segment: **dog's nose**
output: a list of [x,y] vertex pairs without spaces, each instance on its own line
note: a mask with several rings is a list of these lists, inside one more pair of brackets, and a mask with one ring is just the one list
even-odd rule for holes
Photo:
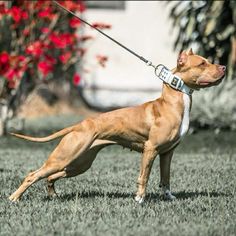
[[226,66],[224,66],[220,65],[219,68],[221,71],[225,72],[226,70]]

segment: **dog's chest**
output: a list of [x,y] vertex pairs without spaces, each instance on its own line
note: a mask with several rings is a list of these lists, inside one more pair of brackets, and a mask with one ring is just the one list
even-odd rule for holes
[[180,128],[179,132],[180,138],[184,136],[187,132],[189,127],[189,117],[191,104],[191,100],[189,95],[185,94],[183,94],[183,103],[184,107],[182,119]]

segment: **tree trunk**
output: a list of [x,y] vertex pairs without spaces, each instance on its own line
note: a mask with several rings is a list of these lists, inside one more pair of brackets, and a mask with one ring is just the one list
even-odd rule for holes
[[6,134],[6,125],[8,113],[8,108],[7,104],[6,104],[3,102],[1,102],[0,105],[0,136],[2,136]]

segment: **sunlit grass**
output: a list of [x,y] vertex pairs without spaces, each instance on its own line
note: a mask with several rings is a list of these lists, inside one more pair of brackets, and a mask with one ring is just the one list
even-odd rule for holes
[[187,136],[182,144],[176,151],[172,164],[172,189],[177,198],[175,202],[167,202],[162,200],[158,189],[159,177],[159,165],[158,157],[153,166],[148,188],[146,204],[138,205],[133,199],[136,188],[136,181],[138,174],[140,157],[138,153],[117,147],[109,147],[101,152],[95,161],[91,169],[81,176],[74,178],[60,180],[56,185],[59,198],[51,200],[47,196],[45,188],[45,181],[40,181],[29,189],[23,196],[19,203],[12,203],[8,201],[8,197],[18,186],[27,173],[40,167],[50,152],[56,144],[56,142],[45,144],[34,144],[8,137],[0,139],[0,187],[1,191],[0,216],[0,235],[7,235],[149,235],[236,235],[236,199],[235,195],[236,171],[236,144],[235,133],[221,133],[217,135],[209,132],[203,132],[198,134]]

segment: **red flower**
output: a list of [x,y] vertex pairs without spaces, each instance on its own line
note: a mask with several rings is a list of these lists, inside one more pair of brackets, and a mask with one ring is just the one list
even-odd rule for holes
[[63,6],[72,11],[77,12],[75,11],[83,12],[85,9],[85,3],[84,5],[83,1],[79,0],[77,2],[69,1],[59,1]]
[[12,59],[9,60],[12,61],[8,68],[3,75],[7,80],[8,81],[7,86],[11,89],[15,88],[18,83],[16,82],[20,79],[21,79],[24,74],[25,70],[26,71],[28,64],[28,62],[26,62],[26,58],[23,56],[12,56]]
[[76,28],[80,26],[81,25],[81,21],[79,19],[75,18],[71,18],[69,22],[70,27],[72,28]]
[[49,17],[51,13],[51,9],[49,8],[43,10],[39,12],[38,13],[38,17],[41,18]]
[[76,3],[72,1],[60,1],[60,2],[63,6],[69,10],[73,11],[77,11],[76,10],[78,6],[78,3]]
[[28,13],[25,11],[24,11],[20,8],[16,6],[14,6],[10,9],[10,13],[12,17],[15,22],[15,23],[19,23],[22,19],[28,19]]
[[59,56],[59,60],[64,64],[66,64],[71,57],[71,54],[73,54],[69,51],[68,51],[63,54]]
[[29,28],[27,28],[23,30],[23,35],[25,36],[29,36],[30,32]]
[[57,61],[53,56],[49,55],[45,55],[46,60],[50,63],[52,64],[56,64]]
[[78,9],[79,8],[78,10],[81,12],[84,12],[86,9],[85,4],[81,1],[79,1]]
[[28,45],[28,47],[26,49],[26,53],[29,54],[33,55],[33,56],[38,58],[39,57],[42,55],[43,51],[43,43],[39,41],[36,41]]
[[6,52],[2,52],[0,55],[0,74],[3,75],[7,72],[10,66],[10,58],[8,53]]
[[15,87],[15,82],[20,79],[21,79],[23,75],[27,68],[29,62],[25,56],[21,55],[19,56],[9,56],[9,59],[8,64],[4,71],[3,76],[7,78],[6,79],[11,83],[7,85],[12,88],[13,88],[13,84]]
[[42,27],[44,28],[41,28],[41,32],[45,34],[49,33],[50,32],[50,28],[46,27]]
[[88,36],[83,36],[79,38],[82,42],[92,39],[93,39],[93,36],[87,35]]
[[13,80],[7,82],[9,83],[7,84],[8,88],[13,89],[16,87],[16,82]]
[[58,48],[63,49],[67,47],[67,46],[72,44],[74,40],[74,36],[75,37],[73,34],[65,33],[59,34],[53,33],[50,35],[50,39],[57,49]]
[[6,64],[9,63],[9,54],[6,52],[2,52],[0,55],[0,62],[1,66],[2,64]]
[[110,29],[111,27],[111,25],[103,23],[101,23],[95,22],[97,23],[93,23],[92,26],[96,28],[103,29]]
[[77,86],[80,84],[81,79],[80,75],[76,73],[77,74],[74,74],[73,79],[73,83],[76,87]]
[[38,17],[41,18],[47,18],[51,20],[55,17],[55,14],[52,13],[52,9],[49,7],[48,7],[43,10],[38,12]]
[[42,61],[38,63],[38,69],[43,75],[43,77],[45,77],[50,73],[52,72],[54,68],[53,63],[48,60],[44,60],[46,61]]
[[12,81],[15,77],[19,77],[19,71],[15,68],[11,68],[5,73],[5,77],[6,75],[7,80]]
[[22,14],[22,19],[26,20],[27,18],[28,20],[28,16],[29,17],[27,12],[25,11],[23,11]]
[[105,63],[107,62],[108,58],[106,56],[98,55],[96,57],[98,61],[99,64],[103,67],[105,67]]
[[18,57],[19,62],[23,62],[26,63],[27,58],[25,56],[21,55],[19,56]]
[[51,4],[51,1],[45,0],[37,0],[35,4],[34,4],[37,10],[38,9],[42,9],[42,8]]
[[0,15],[3,15],[8,13],[8,8],[7,10],[5,2],[1,1],[0,6]]
[[59,35],[53,32],[50,36],[51,37],[49,37],[53,44],[55,44],[55,47],[58,48],[63,48],[67,46],[63,43],[62,44],[61,38],[58,36]]
[[21,19],[21,12],[20,8],[19,8],[15,6],[13,6],[11,10],[11,14],[13,19],[14,19],[15,23],[16,21],[18,24]]

